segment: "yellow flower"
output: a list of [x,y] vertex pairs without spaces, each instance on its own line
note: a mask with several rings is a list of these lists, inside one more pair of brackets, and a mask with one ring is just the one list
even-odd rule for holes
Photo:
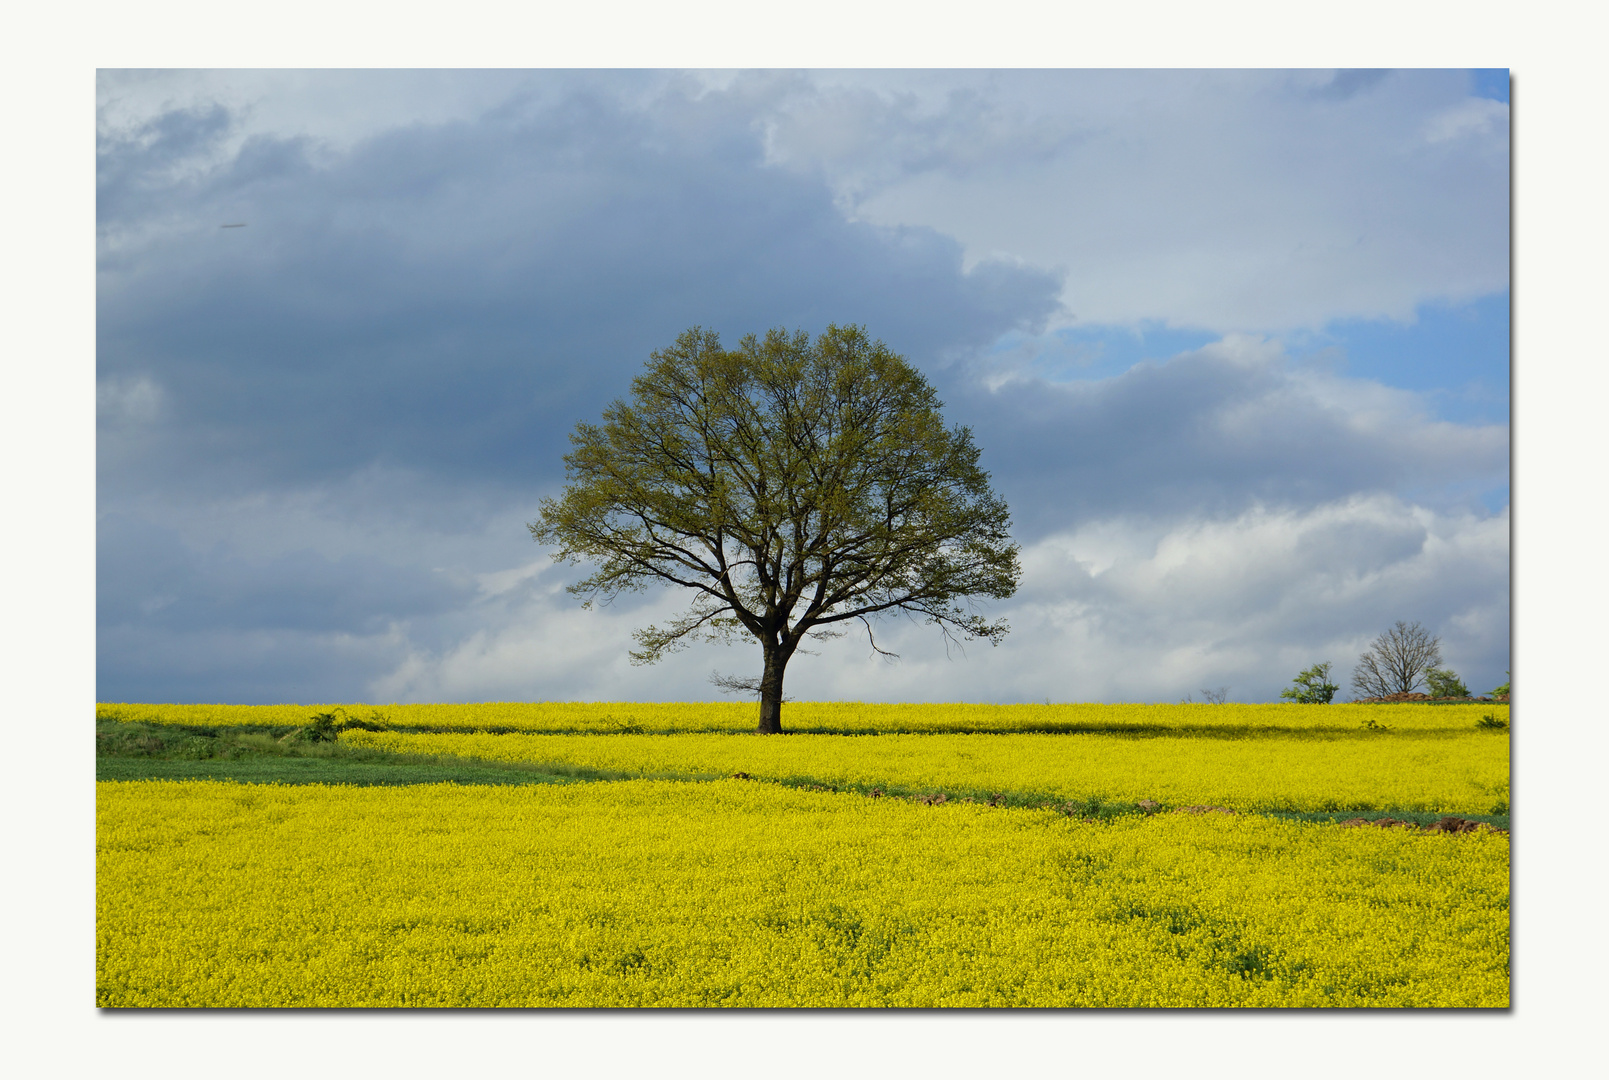
[[570,786],[369,788],[150,781],[97,784],[97,1003],[102,1006],[1304,1006],[1506,1006],[1508,1002],[1508,846],[1503,834],[1428,835],[1297,823],[1247,815],[1161,815],[1092,826],[1055,812],[952,803],[943,807],[735,780],[694,783],[638,780]]

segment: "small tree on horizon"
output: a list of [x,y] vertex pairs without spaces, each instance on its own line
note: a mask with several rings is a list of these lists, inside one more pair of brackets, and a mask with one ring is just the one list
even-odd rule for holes
[[718,687],[758,693],[760,733],[780,733],[785,668],[807,635],[838,636],[847,621],[860,620],[876,653],[872,622],[887,612],[919,615],[960,641],[981,638],[997,645],[1010,628],[961,606],[968,596],[1010,597],[1021,574],[1006,504],[991,490],[969,428],[945,426],[935,392],[918,370],[859,327],[830,325],[816,338],[775,329],[725,351],[716,333],[695,327],[652,356],[627,401],[617,400],[604,411],[602,424],[579,423],[565,460],[568,485],[559,499],[545,498],[530,529],[535,541],[556,546],[554,561],[596,562],[598,571],[568,589],[590,603],[660,582],[690,590],[693,602],[667,625],[636,630],[632,663],[651,663],[695,641],[755,637],[763,651],[759,679],[716,677]]
[[1309,704],[1315,703],[1328,704],[1332,702],[1335,694],[1339,689],[1338,685],[1328,682],[1331,666],[1329,661],[1316,664],[1300,673],[1293,681],[1294,685],[1281,691],[1280,698],[1291,699],[1296,703]]
[[1467,698],[1471,696],[1467,686],[1452,669],[1434,668],[1425,673],[1431,696],[1437,698]]
[[1393,628],[1381,634],[1360,657],[1351,679],[1352,688],[1356,697],[1369,698],[1411,693],[1423,682],[1428,672],[1440,666],[1439,637],[1433,636],[1417,622],[1411,624],[1398,620]]

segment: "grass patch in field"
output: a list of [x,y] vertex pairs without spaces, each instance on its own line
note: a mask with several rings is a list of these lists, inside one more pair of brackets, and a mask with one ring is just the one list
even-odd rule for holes
[[[854,783],[833,785],[814,777],[790,776],[776,779],[734,777],[801,791],[855,794],[865,797],[914,801],[933,806],[978,804],[1003,808],[1024,809],[1047,809],[1085,820],[1110,820],[1120,817],[1143,815],[1146,811],[1133,802],[1104,800],[1095,796],[1071,799],[1046,792],[1013,790],[993,791],[949,787],[942,789],[893,783],[882,784]],[[643,773],[643,779],[660,778],[660,773]]]
[[[958,805],[977,804],[1018,809],[1050,809],[1079,820],[1107,822],[1122,818],[1152,816],[1177,810],[1181,807],[1153,804],[1149,809],[1133,801],[1105,800],[1095,796],[1070,799],[1050,793],[1013,791],[995,792],[950,789],[942,791],[893,784],[885,785],[856,784],[832,786],[811,778],[790,777],[772,781],[755,780],[797,790],[854,794],[916,801],[931,805]],[[1334,823],[1359,818],[1369,822],[1389,818],[1399,821],[1410,821],[1422,827],[1434,823],[1448,815],[1442,812],[1392,809],[1357,811],[1311,811],[1235,810],[1239,814],[1303,822]],[[1455,816],[1507,830],[1510,826],[1510,815],[1458,812]]]
[[[359,786],[452,783],[469,785],[552,784],[651,778],[705,783],[732,775],[711,769],[611,768],[560,760],[500,760],[472,755],[407,753],[363,744],[361,738],[309,743],[296,726],[208,726],[102,720],[97,723],[97,781],[212,779],[244,783],[343,784]],[[753,782],[806,791],[850,793],[868,797],[915,801],[937,806],[976,804],[999,807],[1049,809],[1079,820],[1107,822],[1149,812],[1133,799],[1013,787],[998,789],[951,784],[916,784],[886,780],[850,781],[805,773],[752,777]],[[1239,811],[1295,821],[1334,822],[1360,817],[1371,821],[1386,817],[1428,826],[1444,815],[1443,811],[1351,807],[1319,811],[1293,811],[1226,804]],[[1509,829],[1506,804],[1502,813],[1458,811],[1457,816]],[[1150,807],[1152,814],[1176,809],[1171,802]]]
[[448,765],[424,764],[402,761],[355,761],[321,758],[273,758],[197,761],[98,757],[96,767],[96,781],[169,780],[205,779],[257,784],[314,784],[371,786],[391,786],[440,783],[483,785],[562,783],[583,782],[592,778],[557,775],[533,769],[479,768],[461,761]]
[[620,779],[628,775],[617,771],[568,765],[486,761],[443,755],[404,754],[340,742],[308,742],[297,739],[297,728],[209,727],[100,721],[96,731],[96,780],[211,779],[250,783],[393,785],[440,783],[479,784],[525,784],[564,783]]
[[[1371,822],[1388,818],[1398,821],[1408,821],[1423,827],[1434,823],[1446,815],[1441,813],[1409,810],[1389,810],[1384,811],[1350,812],[1320,812],[1264,811],[1262,815],[1291,821],[1331,823],[1360,818]],[[1452,815],[1467,820],[1481,822],[1506,831],[1510,828],[1510,814],[1487,814],[1462,811]]]
[[749,734],[654,735],[450,734],[349,731],[340,736],[341,743],[401,753],[455,755],[465,760],[524,762],[553,772],[558,763],[645,777],[702,779],[741,775],[788,786],[905,795],[935,794],[986,801],[999,792],[1014,806],[1096,799],[1101,806],[1135,806],[1149,799],[1167,808],[1203,804],[1252,811],[1300,811],[1349,814],[1403,809],[1442,814],[1508,814],[1508,747],[1472,729],[1455,738],[1384,735],[1358,740],[1135,738],[1121,736],[977,735],[757,736]]

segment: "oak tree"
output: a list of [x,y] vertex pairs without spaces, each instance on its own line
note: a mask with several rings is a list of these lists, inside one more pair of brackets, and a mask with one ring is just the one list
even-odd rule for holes
[[784,671],[808,635],[837,636],[851,620],[863,625],[874,650],[873,622],[885,614],[923,616],[951,638],[998,643],[1009,630],[1005,620],[990,621],[970,608],[969,597],[1011,597],[1020,577],[1018,549],[1009,536],[1009,508],[992,490],[968,427],[946,427],[935,391],[918,370],[859,327],[831,325],[817,337],[775,329],[725,350],[715,332],[695,327],[652,356],[626,399],[607,407],[600,424],[578,423],[565,459],[567,484],[560,497],[544,499],[530,530],[536,542],[556,546],[555,561],[596,563],[596,572],[568,588],[588,603],[662,582],[691,592],[690,606],[666,625],[637,630],[633,663],[651,663],[693,641],[754,637],[762,648],[763,666],[758,680],[725,680],[759,693],[761,733],[779,733]]

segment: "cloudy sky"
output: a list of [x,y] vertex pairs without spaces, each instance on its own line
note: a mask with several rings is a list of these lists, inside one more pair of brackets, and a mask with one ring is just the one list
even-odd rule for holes
[[1427,71],[386,72],[100,71],[97,95],[97,699],[104,701],[686,700],[719,698],[709,673],[757,674],[756,646],[697,646],[652,668],[629,665],[630,631],[678,609],[683,598],[655,591],[589,612],[563,589],[586,571],[553,563],[525,530],[541,498],[561,490],[568,432],[624,393],[650,353],[697,324],[724,336],[858,322],[929,375],[954,422],[971,425],[1024,552],[1018,596],[990,607],[1014,627],[1005,644],[948,651],[931,626],[893,621],[878,630],[891,664],[851,635],[792,663],[786,692],[798,700],[1173,701],[1226,685],[1233,700],[1272,701],[1300,668],[1328,659],[1343,685],[1367,642],[1400,618],[1440,634],[1444,658],[1479,692],[1504,680],[1509,661],[1509,117],[1507,72]]

